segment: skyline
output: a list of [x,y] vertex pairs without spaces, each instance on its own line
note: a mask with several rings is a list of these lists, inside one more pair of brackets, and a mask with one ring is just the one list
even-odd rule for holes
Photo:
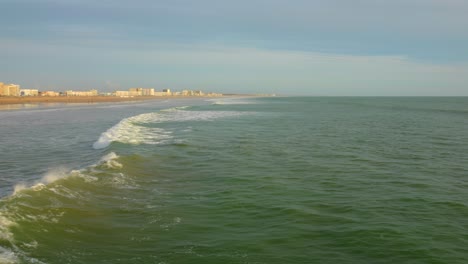
[[182,89],[187,88],[209,90],[225,93],[270,93],[300,95],[390,95],[468,95],[468,16],[468,1],[420,1],[379,1],[363,0],[350,2],[344,1],[249,1],[223,2],[208,0],[193,2],[183,0],[175,1],[104,1],[97,3],[91,1],[21,0],[0,2],[1,10],[9,10],[0,17],[0,79],[6,82],[21,83],[22,87],[60,90],[96,88],[105,91],[120,89],[134,85],[161,88]]

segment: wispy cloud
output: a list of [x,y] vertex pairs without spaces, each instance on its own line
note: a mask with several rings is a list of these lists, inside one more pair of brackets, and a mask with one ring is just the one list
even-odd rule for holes
[[392,1],[358,0],[354,1],[334,0],[327,1],[301,0],[290,1],[282,0],[219,1],[213,0],[130,1],[52,0],[4,0],[1,5],[7,11],[0,19],[0,58],[7,63],[0,64],[0,78],[25,76],[52,80],[61,75],[61,83],[72,83],[84,78],[95,85],[101,85],[108,78],[124,86],[135,80],[142,81],[145,85],[206,86],[228,90],[237,89],[278,90],[287,89],[294,93],[350,94],[467,94],[468,34],[468,0],[398,0]]
[[[153,47],[135,48],[124,52],[118,47],[111,47],[105,51],[91,47],[75,46],[23,46],[23,50],[27,50],[31,53],[27,57],[36,54],[33,60],[42,61],[42,69],[30,69],[33,75],[52,77],[53,71],[48,70],[62,65],[63,76],[77,76],[88,79],[93,79],[119,72],[119,76],[113,76],[113,81],[124,87],[135,85],[135,79],[140,85],[151,86],[172,86],[176,88],[195,87],[227,91],[258,92],[267,91],[294,94],[351,95],[468,95],[466,87],[468,80],[468,64],[440,64],[420,62],[404,56],[369,56],[247,48],[200,45],[158,45],[153,42]],[[84,58],[76,54],[88,54]],[[86,70],[91,64],[93,69]]]

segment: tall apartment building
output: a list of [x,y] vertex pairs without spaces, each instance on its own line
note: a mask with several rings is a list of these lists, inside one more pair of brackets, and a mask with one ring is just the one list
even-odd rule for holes
[[129,95],[132,96],[142,96],[142,89],[144,88],[130,88],[129,91]]
[[20,94],[20,86],[15,84],[8,84],[0,83],[0,96],[19,96]]
[[142,91],[142,95],[145,96],[153,96],[155,95],[155,91],[154,88],[143,88]]
[[153,96],[155,95],[155,91],[154,88],[130,88],[129,91],[129,95],[132,96]]

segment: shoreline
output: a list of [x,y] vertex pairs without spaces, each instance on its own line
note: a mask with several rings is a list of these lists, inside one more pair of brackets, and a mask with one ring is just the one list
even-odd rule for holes
[[106,103],[119,102],[142,101],[164,99],[176,99],[199,98],[226,98],[226,96],[213,97],[205,96],[149,96],[127,97],[103,96],[82,96],[84,97],[74,96],[42,97],[25,96],[27,97],[0,97],[0,105],[10,105],[27,104],[60,103]]

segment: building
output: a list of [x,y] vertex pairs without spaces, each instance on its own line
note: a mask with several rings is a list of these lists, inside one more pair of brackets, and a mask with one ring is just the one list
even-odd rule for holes
[[59,92],[51,91],[43,91],[38,93],[40,94],[38,95],[43,96],[48,96],[53,97],[60,96],[60,93]]
[[162,92],[167,93],[165,94],[169,96],[172,95],[172,93],[170,89],[163,89]]
[[190,90],[183,90],[181,93],[182,96],[193,96],[194,94],[194,92]]
[[8,84],[0,83],[0,96],[20,96],[20,86],[15,84]]
[[164,89],[160,92],[157,91],[153,93],[155,94],[153,95],[158,96],[172,96],[172,94],[169,89]]
[[20,96],[37,96],[39,95],[39,91],[36,89],[20,89]]
[[154,96],[155,94],[155,89],[153,88],[130,88],[129,91],[129,95],[132,96]]
[[155,91],[154,88],[142,88],[142,95],[145,96],[153,96],[155,95]]
[[98,91],[97,90],[81,91],[76,91],[68,90],[70,91],[66,91],[65,94],[67,96],[96,96],[98,95]]
[[120,97],[130,97],[130,92],[128,91],[116,91],[115,94],[115,96]]
[[143,88],[130,88],[128,92],[129,92],[129,95],[133,97],[134,96],[142,96],[142,92]]

